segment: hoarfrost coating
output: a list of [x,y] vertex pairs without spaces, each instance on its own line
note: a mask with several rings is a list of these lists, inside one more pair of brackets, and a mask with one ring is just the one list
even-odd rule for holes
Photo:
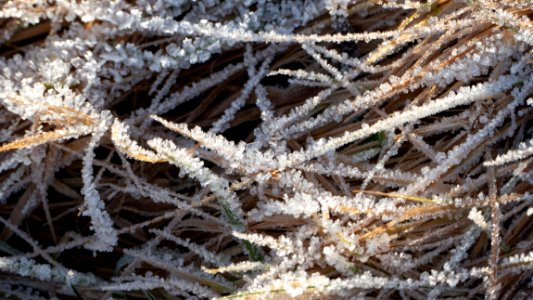
[[77,296],[86,299],[107,299],[112,297],[185,298],[332,298],[421,299],[458,298],[519,299],[531,295],[533,196],[533,119],[533,13],[530,1],[395,1],[143,0],[132,1],[16,0],[0,2],[0,294],[2,298],[43,299]]

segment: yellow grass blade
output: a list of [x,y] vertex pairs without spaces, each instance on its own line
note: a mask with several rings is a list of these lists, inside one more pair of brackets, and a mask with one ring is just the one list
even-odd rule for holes
[[111,128],[111,138],[114,144],[118,150],[130,157],[141,161],[153,163],[166,162],[168,161],[155,153],[138,145],[136,142],[130,139],[129,135],[127,135],[127,130],[124,126],[120,121],[116,120]]
[[357,190],[353,190],[353,192],[358,193],[363,193],[372,195],[388,197],[395,198],[399,198],[407,200],[425,203],[429,203],[436,204],[436,202],[430,199],[426,198],[412,196],[408,196],[394,193],[387,193],[375,191],[363,190],[359,190],[355,189]]
[[0,152],[25,148],[33,147],[50,141],[54,141],[62,138],[69,135],[70,133],[66,131],[60,130],[62,131],[41,132],[31,136],[24,137],[4,145],[0,147]]

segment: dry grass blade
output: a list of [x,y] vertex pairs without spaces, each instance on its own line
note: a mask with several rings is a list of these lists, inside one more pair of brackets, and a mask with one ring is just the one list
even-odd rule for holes
[[424,203],[430,203],[435,204],[436,202],[430,199],[419,197],[403,195],[395,193],[389,193],[374,191],[353,189],[355,190],[351,190],[355,193],[362,193],[371,195],[388,197],[393,198],[399,198],[411,201],[419,202]]
[[12,142],[0,146],[0,152],[6,152],[4,151],[14,150],[33,147],[50,142],[59,140],[67,137],[72,135],[72,133],[64,130],[58,130],[54,131],[46,132],[41,132],[36,134],[21,138]]
[[530,299],[533,252],[532,178],[533,14],[530,1],[448,0],[418,1],[126,1],[0,1],[0,169],[0,298],[26,299],[77,297],[89,300],[117,298],[184,299],[484,299]]

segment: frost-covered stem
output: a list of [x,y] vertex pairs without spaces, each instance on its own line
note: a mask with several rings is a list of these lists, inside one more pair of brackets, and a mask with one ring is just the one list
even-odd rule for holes
[[6,228],[8,228],[14,232],[31,246],[34,252],[41,256],[49,263],[55,267],[60,269],[64,269],[60,264],[47,253],[43,251],[42,250],[36,241],[34,240],[24,232],[19,229],[8,221],[1,217],[0,218],[0,222],[2,222]]
[[[495,117],[491,119],[489,123],[485,127],[469,137],[465,142],[447,153],[447,159],[441,162],[441,164],[430,171],[416,183],[406,187],[405,192],[407,194],[414,194],[419,192],[429,184],[434,181],[451,167],[460,163],[462,159],[464,159],[468,153],[478,145],[498,126],[500,126],[504,118],[512,112],[524,99],[532,85],[533,81],[525,81],[521,89],[514,89],[513,93],[515,97],[505,108],[499,111]],[[514,84],[515,80],[510,80],[507,82],[503,81],[508,85],[509,83]],[[518,80],[519,76],[514,79]]]
[[[487,299],[494,300],[498,298],[499,285],[498,282],[498,266],[500,246],[501,241],[500,232],[501,225],[500,220],[501,214],[497,198],[496,179],[493,167],[488,167],[487,170],[490,202],[491,212],[491,250],[489,262],[490,272],[488,276],[489,278],[489,283],[486,296]],[[486,153],[487,160],[491,160],[490,152]]]
[[[364,124],[361,129],[351,132],[346,132],[340,137],[319,140],[316,142],[304,152],[296,152],[288,156],[291,165],[297,165],[311,158],[323,155],[327,152],[345,145],[356,140],[364,138],[381,131],[396,128],[403,124],[417,120],[460,105],[465,105],[484,98],[492,96],[497,93],[507,89],[522,78],[519,76],[502,76],[499,80],[495,82],[479,84],[473,87],[461,87],[457,93],[451,93],[447,96],[419,106],[415,106],[411,108],[395,114],[377,122],[372,125]],[[499,120],[504,117],[502,112],[498,119]],[[495,127],[494,121],[490,123]],[[513,107],[518,103],[513,103]]]
[[[230,123],[234,118],[237,111],[241,109],[245,104],[247,99],[255,87],[259,82],[266,74],[268,72],[268,68],[273,58],[274,57],[267,57],[263,62],[259,68],[259,69],[256,73],[254,68],[249,68],[248,71],[249,79],[245,85],[239,97],[233,101],[230,107],[226,109],[220,119],[215,122],[209,132],[216,133],[222,132],[229,127]],[[255,65],[257,58],[251,54],[252,50],[248,50],[249,54],[244,57],[253,56],[246,59],[250,62],[248,64],[251,66]]]
[[109,214],[105,209],[105,205],[98,193],[96,187],[93,177],[93,170],[94,150],[98,145],[99,141],[106,131],[109,126],[109,121],[107,116],[103,115],[92,136],[83,158],[82,175],[83,185],[82,190],[85,200],[85,208],[82,214],[89,216],[91,220],[91,228],[96,234],[97,239],[90,243],[85,245],[88,249],[103,251],[111,251],[113,246],[117,245],[118,239],[118,235],[116,231],[113,227],[113,222]]

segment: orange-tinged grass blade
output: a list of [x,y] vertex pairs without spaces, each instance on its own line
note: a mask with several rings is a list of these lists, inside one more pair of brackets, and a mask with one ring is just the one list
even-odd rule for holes
[[167,162],[168,160],[151,157],[147,155],[130,153],[129,156],[131,156],[131,157],[141,161],[153,163]]
[[[424,210],[414,209],[408,211],[401,215],[401,220],[391,221],[372,230],[360,236],[360,240],[368,239],[383,233],[392,234],[403,232],[412,229],[417,226],[422,224],[415,225],[417,223],[409,224],[401,224],[400,222],[404,221],[414,216],[420,216],[420,214],[431,212],[440,211],[454,207],[448,207],[430,206],[428,210]],[[443,224],[449,222],[449,219],[439,219],[432,221],[439,224]]]
[[395,198],[399,198],[412,201],[436,204],[433,200],[426,198],[421,197],[409,196],[393,193],[387,193],[375,191],[363,190],[358,190],[356,189],[352,192],[359,193],[363,193],[372,195],[388,197]]
[[[371,231],[361,236],[361,240],[367,239],[381,233],[387,232],[388,233],[397,233],[404,230],[410,229],[411,225],[406,225],[398,224],[398,222],[402,222],[416,216],[418,217],[423,216],[427,214],[431,214],[442,211],[455,208],[456,207],[450,206],[423,206],[421,207],[417,207],[403,212],[399,212],[389,211],[382,212],[383,215],[393,216],[394,215],[398,215],[401,219],[386,224],[378,227]],[[357,209],[344,206],[337,206],[334,210],[341,213],[354,214],[368,213],[371,211],[361,211]]]
[[[409,229],[412,226],[397,224],[414,216],[419,216],[428,213],[435,213],[444,210],[454,208],[453,206],[447,205],[443,206],[437,205],[430,205],[432,206],[427,206],[410,209],[404,212],[400,213],[400,220],[389,222],[370,231],[360,236],[360,240],[368,239],[383,233],[396,233],[405,229]],[[427,203],[436,204],[433,200],[421,197],[408,196],[394,193],[388,193],[364,190],[357,190],[357,189],[352,192],[359,193],[363,193],[380,196],[396,198],[400,198],[412,201]],[[337,211],[346,213],[359,214],[364,212],[354,208],[344,207],[338,207]],[[393,211],[388,214],[395,214]]]
[[146,154],[132,151],[130,147],[124,147],[124,145],[119,145],[115,144],[118,150],[119,150],[127,155],[128,157],[133,158],[137,160],[145,162],[154,163],[168,162],[170,160],[162,158],[154,154],[155,155]]
[[[69,125],[73,125],[82,123],[87,126],[94,124],[94,119],[88,115],[82,112],[67,106],[46,105],[46,110],[41,111],[36,114],[37,116],[41,114],[48,115],[54,115],[50,113],[54,113],[57,115],[62,116],[62,120],[51,120],[50,122],[60,126]],[[22,105],[20,106],[28,105],[32,105],[32,102],[26,100],[20,96],[16,95],[8,97],[10,101]]]
[[136,159],[140,161],[154,163],[165,162],[169,161],[158,155],[150,150],[144,148],[138,145],[134,141],[133,142],[127,134],[124,141],[121,137],[121,130],[120,128],[121,124],[117,119],[111,128],[111,139],[118,150],[130,157]]
[[0,152],[4,152],[6,151],[32,147],[51,141],[54,141],[62,138],[70,134],[69,132],[64,132],[53,131],[49,132],[43,132],[30,136],[24,137],[4,145],[0,147]]
[[94,122],[92,118],[88,115],[79,111],[73,109],[65,106],[58,106],[48,105],[47,107],[49,111],[55,112],[66,117],[64,121],[72,125],[82,123],[87,126],[91,126]]
[[368,239],[374,236],[385,233],[389,230],[393,228],[397,223],[396,221],[390,221],[388,223],[378,227],[364,234],[359,237],[359,240],[363,240]]
[[422,221],[406,224],[401,224],[394,221],[388,223],[378,227],[360,236],[359,240],[362,241],[369,239],[381,234],[393,235],[396,234],[404,233],[411,230],[415,228],[423,223]]
[[451,209],[455,209],[455,207],[450,205],[439,206],[437,205],[434,205],[430,206],[424,206],[411,209],[408,210],[402,213],[401,216],[403,220],[408,219],[412,217],[418,217],[423,216],[427,214],[431,215],[442,211]]
[[339,205],[337,206],[332,208],[335,212],[349,214],[356,215],[358,214],[369,213],[372,211],[370,210],[365,210],[363,211],[356,208],[343,205]]
[[[391,210],[389,211],[384,211],[380,213],[381,215],[394,216],[400,216],[402,221],[416,216],[422,216],[428,214],[432,214],[446,210],[457,208],[451,205],[429,205],[427,206],[421,206],[410,209],[400,212]],[[366,210],[362,211],[356,208],[340,205],[332,208],[335,212],[355,215],[360,214],[367,214],[372,212],[372,210]]]
[[158,163],[167,162],[170,160],[159,157],[155,155],[151,155],[132,151],[129,147],[124,147],[124,145],[119,145],[115,144],[116,147],[117,145],[117,149],[126,154],[128,157],[133,158],[140,161],[152,163]]
[[421,15],[420,12],[416,11],[414,11],[414,12],[401,22],[397,29],[399,30],[403,30],[417,18]]

